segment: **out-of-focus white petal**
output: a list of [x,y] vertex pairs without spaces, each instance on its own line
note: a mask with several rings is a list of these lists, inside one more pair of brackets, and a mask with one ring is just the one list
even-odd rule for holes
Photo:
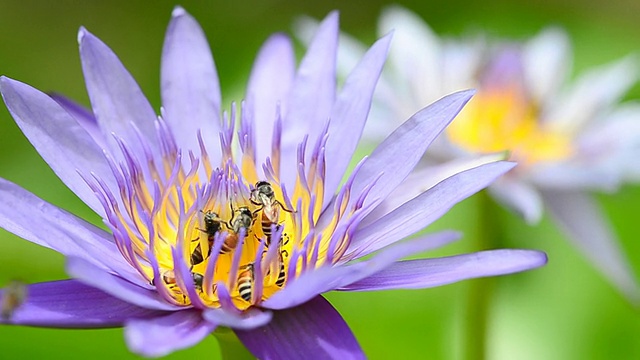
[[553,128],[574,133],[620,99],[638,79],[639,73],[636,56],[630,56],[587,72],[583,75],[569,88],[560,96],[554,98],[548,109],[544,111],[543,117],[545,122]]
[[584,193],[563,191],[544,191],[542,195],[554,219],[565,232],[569,238],[595,265],[629,300],[637,304],[640,302],[640,288],[630,265],[609,225],[593,200]]
[[530,224],[535,224],[539,222],[542,216],[543,209],[541,197],[537,190],[529,184],[511,176],[506,175],[494,182],[489,188],[490,193],[502,203],[523,217],[526,222]]
[[[390,74],[396,81],[394,85],[400,85],[395,91],[407,91],[398,95],[410,101],[416,108],[405,109],[407,117],[429,102],[442,96],[441,90],[442,78],[442,57],[440,40],[421,18],[412,12],[398,6],[393,6],[384,10],[381,15],[378,26],[378,34],[385,34],[394,29],[394,37],[389,56],[391,66],[389,70]],[[410,86],[402,88],[403,83]]]
[[528,41],[523,50],[523,58],[526,83],[528,88],[536,101],[540,103],[557,92],[570,71],[571,65],[570,59],[571,53],[570,43],[566,33],[559,28],[551,27],[545,29],[529,41]]

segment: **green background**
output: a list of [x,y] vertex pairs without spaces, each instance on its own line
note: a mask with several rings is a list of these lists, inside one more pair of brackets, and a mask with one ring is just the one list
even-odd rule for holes
[[[540,226],[530,227],[500,208],[496,214],[506,229],[502,246],[535,248],[547,251],[551,262],[543,269],[498,279],[490,320],[489,359],[640,359],[640,312],[630,307],[566,241],[546,218]],[[112,47],[139,83],[155,108],[159,107],[159,65],[163,37],[174,3],[167,1],[106,1],[0,1],[0,73],[47,91],[56,90],[88,105],[77,51],[76,32],[82,24]],[[522,39],[533,35],[547,24],[563,25],[573,40],[575,56],[574,73],[640,50],[640,3],[636,1],[582,1],[576,0],[515,2],[507,1],[466,3],[440,0],[398,2],[419,13],[439,34],[458,35],[482,29],[493,35]],[[414,358],[453,359],[461,357],[465,298],[470,281],[433,289],[368,293],[331,293],[326,295],[344,317],[371,359]],[[308,2],[271,0],[223,2],[185,1],[181,3],[203,26],[213,50],[227,105],[245,85],[253,57],[262,42],[274,31],[289,31],[296,16],[304,14],[320,19],[335,7],[341,11],[341,28],[370,44],[375,38],[376,20],[386,1],[346,2]],[[0,358],[136,358],[125,347],[121,329],[97,330],[63,330],[0,326]],[[100,220],[57,179],[19,131],[3,105],[0,109],[0,176],[17,183],[41,197],[97,224]],[[0,230],[0,287],[15,278],[31,283],[65,278],[63,256],[27,242]],[[640,188],[628,186],[615,195],[598,195],[624,247],[636,272],[640,276],[640,244],[637,232]],[[454,229],[465,231],[464,239],[428,256],[455,254],[474,250],[480,200],[474,197],[458,205],[429,230]],[[193,348],[168,355],[168,359],[219,358],[217,344],[212,336]],[[627,98],[640,98],[640,88],[636,86]]]

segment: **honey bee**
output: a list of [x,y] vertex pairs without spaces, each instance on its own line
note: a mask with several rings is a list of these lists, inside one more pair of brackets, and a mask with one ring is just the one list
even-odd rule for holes
[[[177,285],[175,274],[173,270],[167,270],[162,273],[162,280],[171,288],[175,288]],[[194,282],[196,289],[202,291],[202,287],[204,276],[198,273],[191,273],[192,278]],[[153,285],[153,279],[151,283]]]
[[238,290],[241,297],[246,301],[250,302],[252,298],[252,290],[254,278],[254,266],[253,262],[243,266],[238,276]]
[[162,273],[161,277],[165,284],[170,285],[174,285],[176,284],[176,280],[174,271],[172,270],[166,270],[166,271]]
[[270,183],[265,181],[259,181],[255,184],[255,188],[251,191],[250,200],[255,205],[261,206],[256,212],[262,211],[261,218],[261,226],[263,233],[265,236],[265,243],[268,248],[270,244],[272,232],[271,224],[277,223],[279,215],[279,208],[287,212],[293,212],[285,208],[279,201],[275,199],[275,194]]
[[255,205],[261,206],[260,210],[262,210],[272,222],[276,222],[278,219],[278,207],[287,212],[294,212],[285,208],[275,197],[275,193],[271,184],[266,181],[259,181],[255,184],[255,188],[251,190],[250,201]]
[[278,276],[275,283],[277,287],[282,287],[284,284],[286,277],[285,266],[283,256],[283,252],[286,253],[286,251],[281,251],[279,254],[279,271]]
[[27,295],[27,288],[25,284],[19,281],[14,280],[10,282],[3,292],[1,302],[1,308],[0,315],[2,319],[6,321],[10,320],[13,315],[18,308],[25,302]]
[[203,286],[204,276],[198,273],[192,273],[192,277],[196,288],[197,290],[202,291]]
[[248,207],[240,207],[239,209],[234,211],[234,214],[230,221],[226,224],[231,232],[227,237],[221,249],[220,253],[225,253],[229,251],[234,249],[237,245],[238,241],[238,236],[242,228],[245,230],[245,236],[248,235],[250,229],[253,223],[253,214]]
[[[209,249],[206,257],[202,253],[201,244],[198,244],[194,250],[191,256],[191,264],[194,265],[198,264],[204,261],[204,259],[209,256],[212,248],[215,235],[220,230],[222,222],[217,213],[216,213],[207,210],[204,214],[204,219],[205,229],[198,229],[201,231],[205,232],[208,237]],[[226,238],[224,243],[221,248],[220,253],[225,253],[230,251],[236,246],[231,244],[227,244]]]

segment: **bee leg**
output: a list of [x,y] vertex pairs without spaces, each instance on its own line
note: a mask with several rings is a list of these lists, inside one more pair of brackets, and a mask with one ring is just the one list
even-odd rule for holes
[[297,211],[287,209],[282,203],[277,200],[276,199],[275,203],[280,206],[280,207],[283,211],[291,213],[295,213]]

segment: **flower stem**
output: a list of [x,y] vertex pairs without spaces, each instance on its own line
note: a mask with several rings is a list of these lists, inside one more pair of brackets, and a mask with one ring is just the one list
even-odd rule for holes
[[[471,280],[469,286],[469,292],[467,297],[464,335],[465,339],[464,359],[469,360],[479,360],[487,358],[487,348],[489,317],[495,283],[494,279],[490,277]],[[478,194],[479,208],[476,241],[473,251],[481,251],[495,248],[500,239],[501,229],[497,216],[495,204],[486,190]]]
[[213,333],[218,342],[221,354],[221,358],[226,360],[237,359],[241,360],[246,359],[256,359],[246,348],[231,329],[227,328],[218,328]]

